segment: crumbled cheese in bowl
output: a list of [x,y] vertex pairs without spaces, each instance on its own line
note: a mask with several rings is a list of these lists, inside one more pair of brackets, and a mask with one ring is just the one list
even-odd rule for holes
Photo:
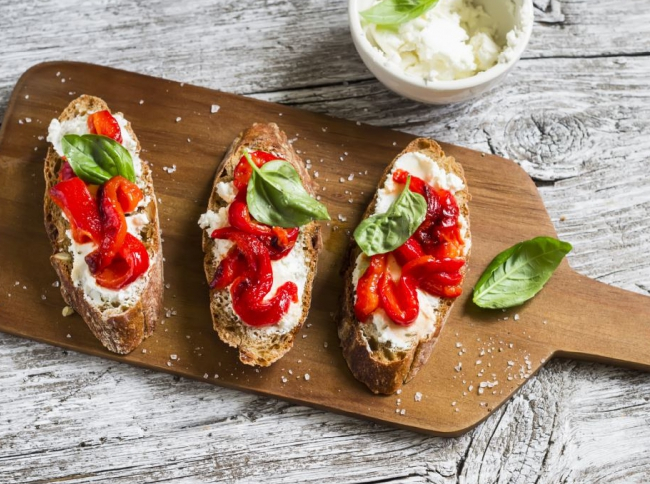
[[[367,22],[361,17],[361,26],[367,40],[384,58],[386,67],[426,82],[451,81],[472,77],[499,64],[508,64],[514,57],[514,52],[524,37],[523,31],[529,27],[523,24],[533,17],[522,12],[529,7],[527,0],[440,0],[435,6],[416,18],[397,26],[380,26]],[[360,13],[382,0],[358,0],[358,8]]]

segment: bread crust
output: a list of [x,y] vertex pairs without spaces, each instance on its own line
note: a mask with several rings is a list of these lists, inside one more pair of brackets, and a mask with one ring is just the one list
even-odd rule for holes
[[[344,357],[355,378],[364,383],[374,394],[392,394],[414,377],[429,358],[439,333],[443,326],[453,305],[454,299],[441,299],[441,306],[435,332],[407,350],[395,351],[384,344],[372,340],[364,331],[364,325],[357,320],[354,313],[354,301],[355,290],[352,281],[356,261],[361,251],[352,238],[345,273],[345,286],[343,296],[343,314],[339,321],[338,332]],[[446,156],[439,145],[435,141],[423,138],[418,138],[410,143],[391,163],[385,170],[377,188],[383,187],[397,159],[405,153],[414,152],[422,152],[438,163],[447,173],[453,173],[463,180],[465,188],[455,194],[460,211],[467,221],[469,234],[469,212],[468,203],[470,199],[462,166],[456,162],[454,158]],[[364,219],[373,214],[377,200],[377,192],[364,215]],[[469,250],[464,260],[469,261]]]
[[[136,304],[124,310],[120,308],[100,309],[85,298],[81,287],[75,287],[71,276],[72,260],[63,254],[68,254],[69,240],[65,234],[70,227],[69,223],[62,215],[62,211],[53,201],[49,195],[49,189],[58,182],[58,173],[63,161],[51,146],[45,159],[44,172],[45,181],[44,212],[45,228],[51,243],[53,251],[50,261],[60,280],[62,296],[65,302],[80,314],[92,332],[109,351],[120,354],[127,354],[132,351],[146,338],[152,334],[161,315],[163,299],[163,260],[156,198],[154,193],[152,176],[148,165],[143,159],[143,172],[142,177],[146,182],[145,194],[151,201],[145,209],[150,221],[147,227],[144,243],[150,257],[150,267],[148,271],[148,281],[139,299]],[[107,105],[101,98],[83,95],[71,102],[58,118],[60,122],[94,111],[109,109]],[[126,129],[140,148],[139,141],[128,122]]]
[[[301,303],[302,315],[298,324],[287,333],[264,334],[256,329],[243,323],[235,314],[230,304],[229,288],[210,290],[210,306],[214,329],[222,341],[233,347],[238,348],[240,361],[246,365],[267,367],[279,359],[292,348],[295,338],[307,318],[311,302],[313,280],[316,274],[317,259],[322,245],[321,238],[320,225],[313,221],[300,228],[300,236],[293,250],[299,250],[302,242],[309,267],[308,274]],[[234,170],[243,154],[241,149],[246,148],[252,151],[259,150],[273,153],[279,155],[296,169],[307,192],[314,196],[313,183],[301,159],[288,141],[286,136],[275,123],[262,124],[257,122],[239,135],[232,143],[217,170],[210,199],[208,205],[208,210],[217,211],[221,208],[227,206],[227,202],[220,197],[216,189],[219,182],[232,182]],[[214,241],[204,229],[203,234],[204,268],[207,281],[211,282],[219,263],[214,256]]]

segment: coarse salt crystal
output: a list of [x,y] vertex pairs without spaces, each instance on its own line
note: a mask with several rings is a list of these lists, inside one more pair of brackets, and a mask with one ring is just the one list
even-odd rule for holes
[[178,123],[179,122],[183,119],[179,116],[180,117],[176,117],[175,121]]
[[515,314],[513,318],[516,321],[518,321],[520,318],[519,314]]
[[208,373],[204,373],[203,378],[206,379],[209,377]]
[[422,394],[420,392],[416,392],[414,396],[414,401],[416,402],[420,402],[422,398]]
[[171,354],[170,357],[171,360],[177,360],[177,358],[178,358],[176,354]]
[[307,381],[311,380],[310,379],[310,374],[306,373],[304,376],[304,379]]
[[220,107],[220,106],[216,104],[212,104],[210,110],[211,114],[217,113],[219,111]]

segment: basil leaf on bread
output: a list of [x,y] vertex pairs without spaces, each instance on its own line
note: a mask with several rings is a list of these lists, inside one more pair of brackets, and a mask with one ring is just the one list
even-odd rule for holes
[[402,192],[385,213],[373,215],[362,221],[355,230],[353,235],[357,244],[366,255],[371,256],[386,253],[398,248],[412,236],[426,217],[427,205],[425,198],[409,189],[411,177],[409,176]]
[[270,226],[276,226],[286,228],[300,227],[314,220],[331,220],[326,207],[311,196],[305,189],[299,174],[291,164],[282,160],[270,161],[259,167],[253,162],[248,151],[244,149],[243,153],[253,170],[248,183],[246,200],[250,213],[257,221]]
[[81,135],[69,134],[62,137],[62,147],[64,155],[75,174],[85,182],[95,184],[102,184],[118,174],[135,183],[135,173],[131,156],[127,149],[119,143],[110,138],[101,135],[89,134]]

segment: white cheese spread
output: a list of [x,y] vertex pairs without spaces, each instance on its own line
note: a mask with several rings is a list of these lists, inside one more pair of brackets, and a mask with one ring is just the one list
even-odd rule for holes
[[[273,285],[265,300],[270,299],[275,296],[278,288],[286,282],[292,282],[296,284],[298,301],[290,303],[288,311],[276,325],[260,327],[255,327],[256,331],[267,333],[278,333],[282,334],[290,332],[301,320],[303,311],[302,300],[307,280],[309,269],[305,254],[305,239],[303,231],[301,231],[294,247],[287,256],[281,259],[271,261],[273,276]],[[210,210],[200,216],[198,224],[209,235],[216,229],[229,226],[228,217],[229,206],[220,208],[217,212]],[[234,243],[228,240],[222,240],[214,239],[213,253],[217,264],[224,258]],[[219,195],[230,204],[237,195],[237,191],[232,182],[219,182],[216,188]],[[222,291],[228,305],[232,307],[230,291]],[[232,313],[241,321],[240,317],[234,312]]]
[[[446,81],[467,78],[489,69],[499,63],[507,63],[511,61],[515,49],[523,37],[524,25],[519,25],[506,34],[500,33],[497,23],[482,7],[471,0],[440,0],[437,5],[418,17],[395,27],[380,26],[361,20],[366,39],[375,48],[384,55],[387,67],[402,71],[408,75],[427,81]],[[511,15],[515,15],[517,0],[505,0]],[[359,2],[362,11],[381,0],[376,0],[369,2]],[[528,8],[527,2],[519,0],[520,9]],[[514,18],[529,19],[528,15],[521,14]]]
[[[440,307],[440,298],[417,289],[418,300],[420,308],[418,316],[414,322],[408,326],[397,325],[386,314],[384,310],[380,308],[373,312],[370,321],[364,324],[372,324],[371,332],[364,329],[364,333],[373,335],[379,343],[384,344],[390,342],[392,348],[405,350],[413,347],[418,341],[427,337],[437,331],[437,313]],[[448,190],[453,194],[465,188],[463,181],[456,174],[446,172],[432,159],[420,152],[414,152],[405,154],[396,160],[392,170],[383,187],[379,189],[374,214],[385,213],[403,190],[403,185],[395,183],[392,178],[392,174],[398,169],[406,170],[412,175],[422,179],[434,187]],[[361,253],[356,260],[352,278],[352,283],[355,290],[355,302],[357,282],[369,265],[369,257]],[[460,213],[458,222],[463,242],[463,254],[467,254],[471,245],[466,218]],[[389,256],[389,270],[394,279],[398,279],[401,274],[401,269],[392,256]]]
[[[97,246],[93,243],[78,244],[73,238],[70,230],[66,230],[66,235],[69,241],[69,251],[73,258],[73,267],[71,273],[71,278],[75,287],[81,287],[87,301],[96,306],[103,309],[114,308],[125,308],[136,303],[147,284],[150,271],[148,270],[132,283],[119,290],[108,289],[98,285],[93,277],[85,260],[85,256],[92,252]],[[87,119],[92,112],[61,122],[54,118],[49,125],[47,138],[59,156],[63,156],[61,142],[64,135],[71,134],[79,135],[88,134]],[[130,153],[133,161],[136,177],[136,182],[141,188],[147,183],[140,178],[142,174],[142,163],[137,148],[137,144],[126,129],[127,121],[120,113],[113,114],[121,128],[122,144]],[[146,210],[126,215],[127,231],[142,241],[141,232],[150,222]],[[137,209],[148,206],[152,199],[146,195],[138,205]],[[153,258],[150,262],[150,268],[154,263]]]

